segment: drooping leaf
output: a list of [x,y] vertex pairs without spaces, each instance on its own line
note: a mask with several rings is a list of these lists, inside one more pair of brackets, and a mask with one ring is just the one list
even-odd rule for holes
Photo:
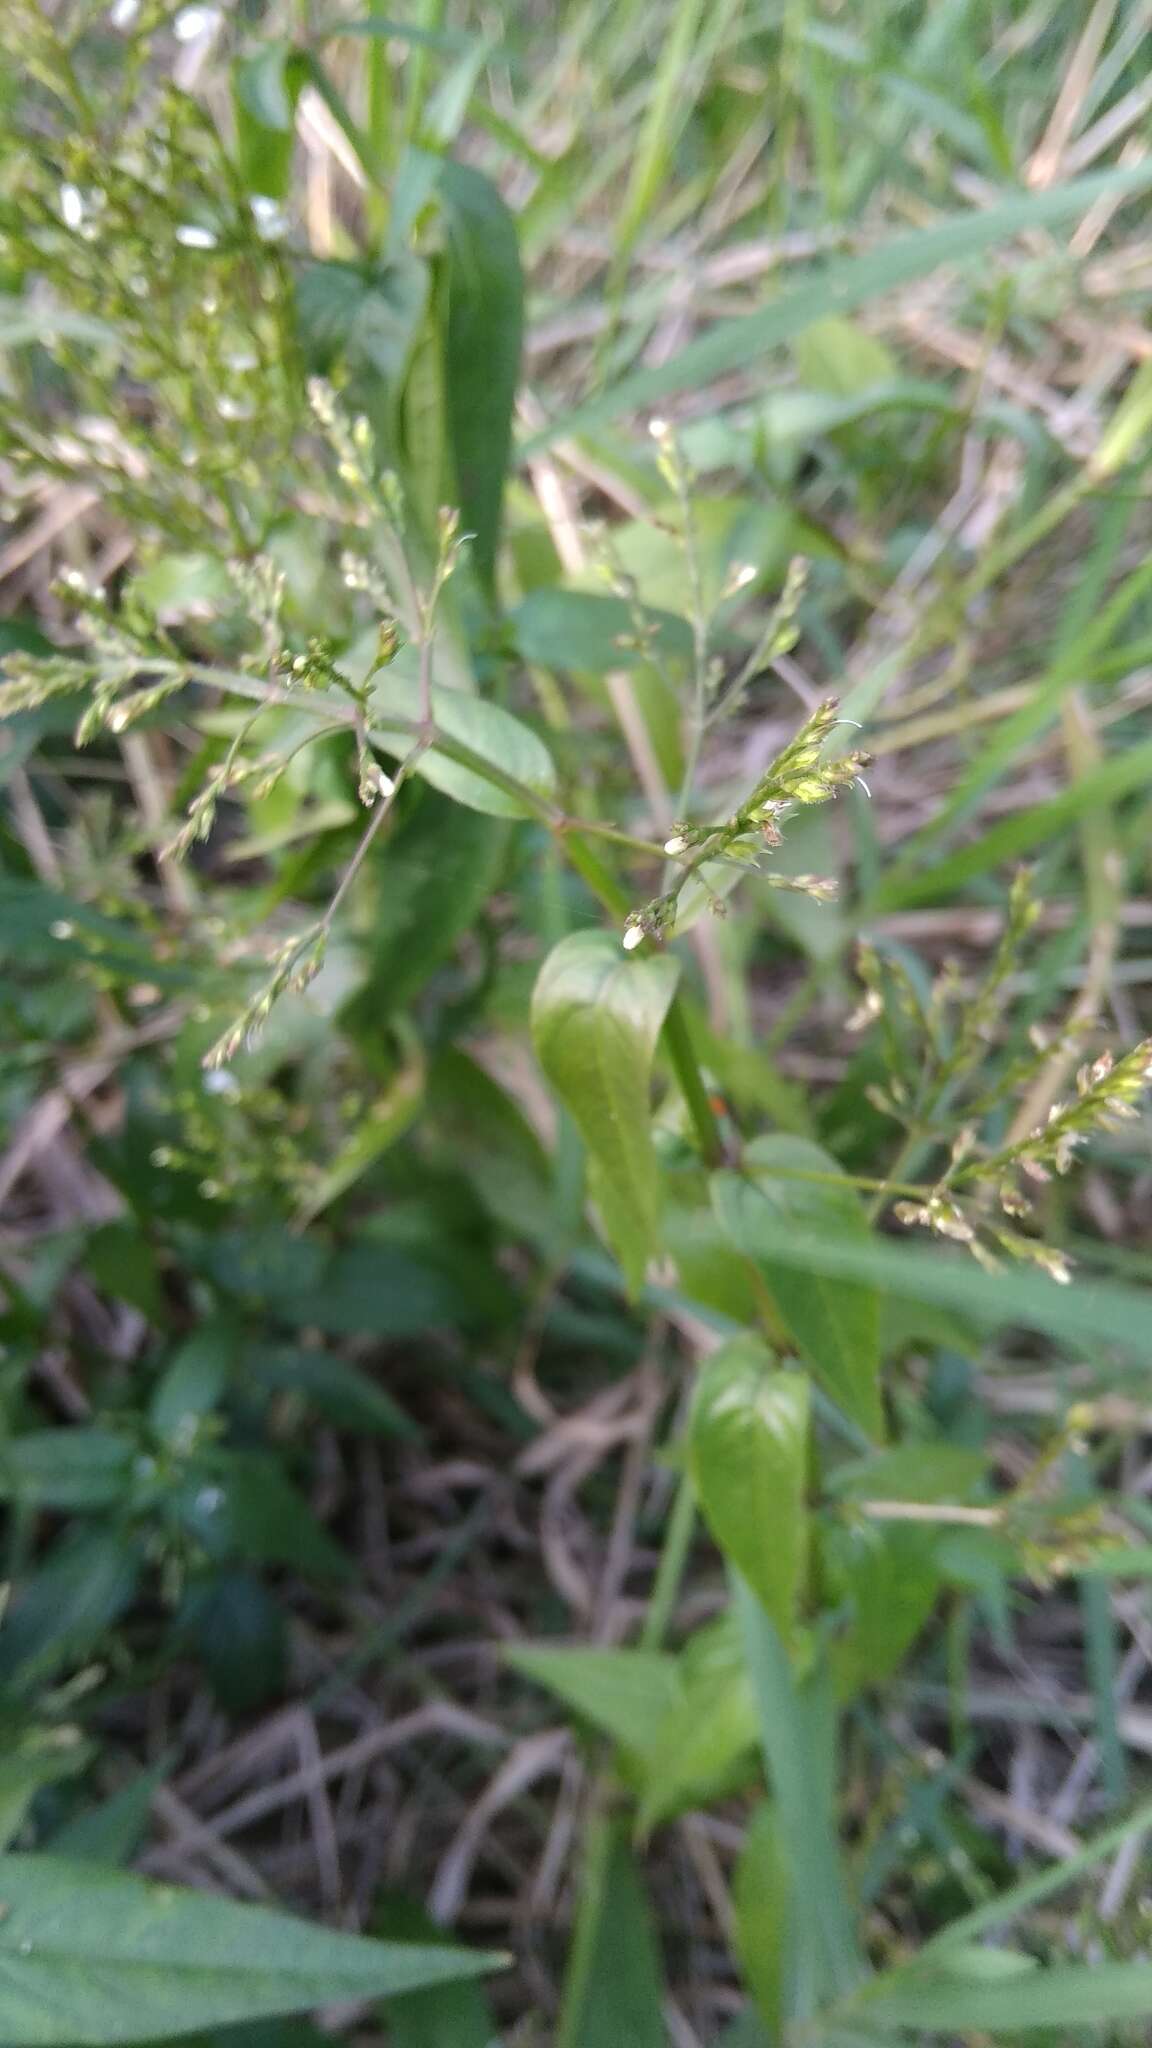
[[314,1926],[281,1914],[92,1868],[92,1864],[45,1856],[0,1857],[0,2043],[5,2048],[90,2048],[172,2038],[197,2028],[312,2008],[324,2003],[395,1995],[426,1985],[485,1973],[499,1959],[460,1949],[374,1942]]
[[494,596],[504,483],[511,451],[513,409],[519,379],[523,313],[523,284],[515,220],[494,184],[475,168],[448,160],[441,173],[440,188],[447,228],[448,311],[444,334],[444,373],[447,420],[463,528],[473,536],[469,557],[487,594]]
[[794,1267],[777,1256],[778,1236],[856,1245],[867,1242],[870,1234],[854,1190],[840,1175],[835,1160],[811,1142],[784,1134],[757,1140],[746,1149],[744,1175],[723,1171],[713,1177],[715,1211],[733,1243],[760,1268],[802,1355],[832,1395],[872,1438],[884,1433],[880,1393],[880,1296],[867,1282],[798,1275]]
[[541,969],[532,998],[532,1031],[542,1067],[573,1117],[589,1149],[593,1166],[593,1188],[609,1239],[634,1293],[641,1286],[647,1261],[657,1248],[661,1185],[651,1135],[648,1098],[652,1062],[659,1034],[675,989],[679,967],[671,957],[631,958],[608,933],[573,933],[554,948]]
[[690,1464],[697,1495],[714,1538],[762,1601],[784,1638],[790,1637],[805,1576],[808,1544],[805,1493],[808,1457],[810,1382],[798,1372],[780,1370],[772,1354],[756,1337],[737,1336],[711,1355],[702,1369],[694,1401],[689,1440]]

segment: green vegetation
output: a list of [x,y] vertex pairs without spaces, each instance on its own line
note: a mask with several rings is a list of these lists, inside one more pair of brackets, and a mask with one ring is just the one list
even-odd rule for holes
[[994,0],[564,0],[552,8],[250,0],[231,9],[140,0],[10,0],[0,114],[0,785],[0,1503],[0,2048],[181,2039],[205,2048],[831,2048],[1030,2039],[1045,2048],[1136,2048],[1152,2015],[1146,1864],[1152,1551],[1148,869],[1152,619],[1146,9]]

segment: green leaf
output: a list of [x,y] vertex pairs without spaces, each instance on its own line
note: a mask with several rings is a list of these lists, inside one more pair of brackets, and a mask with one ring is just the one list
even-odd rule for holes
[[287,1620],[283,1606],[254,1573],[241,1565],[214,1572],[210,1579],[193,1589],[180,1615],[181,1631],[189,1636],[219,1702],[230,1714],[247,1714],[267,1705],[284,1691],[288,1665]]
[[30,1506],[66,1510],[88,1510],[112,1506],[126,1495],[132,1478],[133,1446],[129,1438],[101,1428],[72,1426],[30,1431],[0,1445],[0,1499],[22,1502]]
[[474,536],[468,555],[487,594],[494,598],[504,485],[511,452],[513,410],[519,379],[523,318],[523,283],[515,221],[498,190],[479,170],[450,160],[444,165],[439,184],[447,230],[448,315],[444,333],[445,396],[450,444],[463,529]]
[[976,839],[949,856],[918,863],[911,872],[897,865],[881,882],[868,906],[870,912],[890,911],[953,898],[965,884],[1038,848],[1050,844],[1059,832],[1087,812],[1146,787],[1152,771],[1152,740],[1113,753],[1096,767],[1087,769],[1056,795],[1010,813]]
[[638,1824],[643,1833],[679,1813],[739,1789],[747,1777],[758,1739],[756,1705],[739,1641],[726,1616],[698,1631],[685,1647],[680,1659],[681,1697],[652,1730],[643,1754],[644,1777]]
[[[1152,1326],[1147,1313],[1147,1294],[1140,1289],[1085,1276],[1063,1286],[1025,1267],[986,1272],[967,1253],[946,1253],[916,1243],[885,1237],[798,1232],[794,1227],[772,1226],[771,1253],[774,1263],[795,1273],[853,1281],[961,1314],[969,1322],[984,1328],[1015,1324],[1041,1331],[1063,1346],[1111,1342],[1143,1358],[1152,1355]],[[742,1234],[748,1244],[765,1229],[755,1218],[763,1202],[758,1188],[745,1181],[746,1199],[726,1184],[716,1203],[729,1220],[730,1233],[738,1243]],[[738,1177],[717,1176],[728,1184]]]
[[76,1527],[57,1543],[44,1563],[16,1591],[5,1614],[0,1639],[0,1689],[24,1692],[44,1684],[62,1667],[87,1655],[132,1600],[141,1563],[137,1541],[122,1531]]
[[85,1767],[93,1753],[76,1727],[30,1728],[14,1739],[8,1734],[0,1761],[0,1849],[8,1846],[18,1834],[34,1800],[43,1787],[74,1775]]
[[843,1464],[826,1477],[826,1492],[838,1498],[853,1500],[869,1499],[932,1503],[967,1499],[987,1474],[987,1462],[982,1452],[942,1441],[909,1443]]
[[662,1984],[659,1958],[650,1913],[638,1872],[621,1827],[597,1818],[587,1830],[579,1907],[555,2048],[640,2048],[668,2048],[662,2012]]
[[[546,745],[531,728],[496,704],[451,688],[436,688],[433,693],[433,715],[442,733],[477,758],[475,763],[458,761],[440,747],[432,746],[422,756],[415,771],[438,790],[471,809],[496,817],[521,819],[538,815],[536,807],[506,785],[509,777],[528,788],[542,805],[553,802],[556,792],[556,768]],[[371,698],[372,740],[393,757],[401,757],[412,748],[411,732],[399,733],[387,723],[390,714],[410,722],[419,718],[419,690],[412,650],[406,649],[373,681]]]
[[794,352],[802,382],[817,391],[848,399],[875,386],[884,386],[896,380],[898,367],[889,349],[858,324],[835,315],[829,315],[806,329],[798,338]]
[[217,1407],[225,1388],[239,1345],[239,1332],[233,1323],[222,1321],[207,1324],[185,1341],[167,1367],[154,1392],[149,1407],[149,1420],[158,1437],[177,1448],[192,1441],[200,1423]]
[[307,61],[286,39],[273,39],[233,63],[232,86],[240,174],[249,193],[276,200],[285,198],[290,178],[296,105],[308,75]]
[[0,1856],[0,2043],[6,2048],[88,2048],[179,2036],[191,2029],[314,2008],[324,2003],[393,1996],[425,1985],[478,1975],[496,1966],[499,1958],[457,1949],[374,1942],[314,1926],[278,1913],[95,1869],[89,1863],[44,1856]]
[[690,1469],[701,1507],[715,1540],[757,1594],[786,1641],[791,1635],[807,1568],[808,1534],[805,1491],[809,1443],[810,1382],[800,1373],[779,1370],[773,1356],[756,1336],[736,1337],[709,1356],[702,1370],[694,1399],[689,1438]]
[[849,1698],[866,1685],[881,1683],[896,1670],[929,1617],[940,1590],[941,1574],[935,1553],[936,1531],[918,1524],[896,1523],[834,1525],[825,1535],[824,1562],[830,1599],[847,1607],[846,1624],[830,1645],[831,1664],[840,1697]]
[[343,362],[353,379],[348,401],[363,406],[375,422],[383,423],[389,447],[397,447],[403,388],[429,311],[430,273],[427,263],[409,251],[400,251],[385,262],[358,262],[335,259],[309,260],[300,267],[295,282],[296,315],[308,367],[328,376]]
[[647,1261],[657,1250],[661,1184],[650,1128],[649,1083],[656,1044],[678,979],[678,963],[666,955],[640,959],[624,955],[617,940],[601,932],[571,934],[554,948],[541,969],[532,997],[532,1030],[540,1064],[576,1122],[592,1157],[593,1187],[607,1235],[634,1294],[642,1287]]
[[295,1393],[314,1405],[318,1412],[338,1426],[366,1434],[419,1439],[418,1427],[371,1375],[340,1356],[324,1350],[289,1346],[262,1346],[244,1355],[245,1377],[269,1391]]
[[547,1158],[541,1143],[516,1102],[480,1065],[454,1045],[439,1054],[429,1080],[429,1108],[434,1140],[452,1166],[467,1177],[487,1209],[506,1231],[533,1241],[546,1241],[556,1230],[554,1191]]
[[[474,1981],[466,1980],[410,1992],[390,2001],[388,2012],[389,2048],[500,2048],[483,1991]],[[445,1942],[445,1934],[420,1907],[401,1896],[386,1899],[373,1915],[372,1933],[391,1940],[416,1941],[435,1945]]]
[[637,1649],[592,1649],[529,1644],[504,1647],[503,1661],[556,1694],[581,1717],[639,1756],[649,1749],[655,1731],[682,1699],[682,1684],[675,1656]]
[[1139,2019],[1152,2015],[1152,1964],[1115,1962],[1091,1966],[1063,1966],[1019,1972],[995,1982],[943,1981],[932,1971],[908,1970],[885,1991],[880,1983],[869,2015],[884,2027],[904,2027],[941,2032],[1023,2032],[1042,2027],[1068,2028]]
[[868,1283],[823,1275],[799,1278],[795,1268],[777,1255],[782,1231],[805,1242],[867,1244],[870,1232],[856,1195],[829,1154],[805,1139],[781,1134],[755,1141],[745,1151],[746,1174],[722,1171],[713,1178],[713,1198],[716,1212],[731,1241],[760,1268],[802,1356],[849,1415],[872,1437],[883,1436],[880,1373],[880,1295]]
[[118,1219],[100,1226],[89,1235],[83,1254],[86,1274],[99,1288],[136,1307],[151,1322],[163,1322],[165,1315],[164,1293],[156,1257],[152,1247],[133,1221]]
[[426,788],[387,844],[387,857],[380,870],[380,888],[371,926],[371,983],[368,995],[374,1024],[408,1006],[418,996],[436,969],[450,956],[460,936],[473,928],[498,879],[509,843],[506,824]]
[[338,1200],[379,1161],[408,1131],[423,1107],[426,1074],[423,1047],[412,1028],[402,1019],[395,1032],[401,1058],[346,1140],[328,1161],[312,1169],[302,1181],[294,1223],[302,1229]]
[[834,1779],[835,1721],[827,1670],[818,1663],[801,1682],[795,1679],[779,1633],[750,1589],[736,1577],[735,1601],[759,1715],[761,1742],[779,1828],[780,1845],[790,1873],[793,1907],[786,2002],[789,2019],[803,2022],[856,1987],[867,1972],[854,1935],[839,1852]]
[[1152,184],[1152,166],[1143,163],[1082,178],[1045,191],[1015,195],[987,209],[948,218],[934,226],[894,238],[878,250],[827,264],[816,278],[782,294],[757,313],[711,324],[706,332],[662,364],[634,371],[610,388],[550,422],[526,443],[526,453],[657,403],[678,392],[701,387],[735,371],[746,374],[750,363],[830,314],[844,314],[944,265],[966,260],[1026,230],[1081,216],[1099,196],[1138,193]]
[[[546,586],[530,593],[509,616],[517,648],[525,662],[566,672],[579,671],[603,675],[615,670],[634,668],[644,660],[646,651],[636,645],[637,625],[631,606],[619,597]],[[660,660],[690,662],[692,650],[691,630],[686,620],[668,612],[641,605],[640,612],[646,634],[652,635],[651,652]]]
[[54,1856],[114,1865],[126,1863],[134,1856],[146,1833],[154,1794],[167,1776],[171,1766],[163,1762],[140,1772],[112,1795],[80,1813],[55,1831],[48,1846]]
[[304,1573],[324,1579],[347,1578],[352,1568],[348,1557],[319,1524],[273,1454],[257,1451],[215,1451],[189,1481],[183,1498],[182,1519],[213,1557],[237,1557],[258,1563],[293,1566]]
[[733,1877],[734,1945],[744,1978],[773,2040],[783,2031],[790,1893],[789,1875],[777,1818],[771,1802],[762,1802],[749,1824]]

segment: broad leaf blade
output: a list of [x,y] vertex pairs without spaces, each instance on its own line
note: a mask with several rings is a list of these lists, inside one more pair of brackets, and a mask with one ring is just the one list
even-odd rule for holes
[[151,1885],[138,1878],[48,1856],[0,1857],[0,2035],[1,2048],[86,2048],[179,2036],[193,2029],[314,2008],[323,2003],[384,1997],[483,1973],[496,1966],[498,1958],[456,1949],[375,1942],[309,1925],[289,1916],[196,1893]]
[[883,1435],[880,1378],[880,1295],[868,1283],[823,1275],[798,1277],[795,1267],[777,1256],[777,1240],[781,1231],[822,1242],[867,1244],[870,1232],[855,1193],[830,1155],[805,1139],[781,1134],[754,1142],[746,1152],[746,1175],[722,1171],[713,1178],[715,1211],[733,1243],[760,1268],[801,1353],[835,1399],[872,1438]]
[[648,1259],[656,1251],[660,1205],[660,1183],[649,1118],[649,1081],[656,1043],[677,983],[678,965],[670,956],[630,959],[607,933],[576,933],[560,942],[543,964],[532,998],[532,1030],[541,1065],[575,1120],[592,1156],[595,1192],[607,1234],[633,1292],[641,1287]]
[[755,1337],[741,1335],[724,1345],[707,1360],[698,1384],[690,1432],[690,1463],[697,1495],[714,1538],[758,1596],[786,1640],[792,1631],[807,1564],[807,1520],[804,1499],[809,1431],[810,1383],[801,1373],[781,1371],[767,1348]]

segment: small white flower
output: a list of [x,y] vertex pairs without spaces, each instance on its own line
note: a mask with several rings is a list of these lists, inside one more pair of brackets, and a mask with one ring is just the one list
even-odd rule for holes
[[211,230],[195,224],[184,224],[176,228],[175,238],[179,244],[189,249],[208,250],[215,249],[218,240]]
[[84,218],[84,206],[83,197],[78,187],[71,183],[66,183],[61,186],[60,195],[60,210],[63,223],[69,230],[76,231],[81,228]]
[[622,947],[627,952],[633,951],[642,943],[644,936],[643,928],[639,922],[627,924],[622,937]]
[[664,843],[664,853],[671,858],[686,852],[688,845],[688,840],[681,834],[675,834]]

